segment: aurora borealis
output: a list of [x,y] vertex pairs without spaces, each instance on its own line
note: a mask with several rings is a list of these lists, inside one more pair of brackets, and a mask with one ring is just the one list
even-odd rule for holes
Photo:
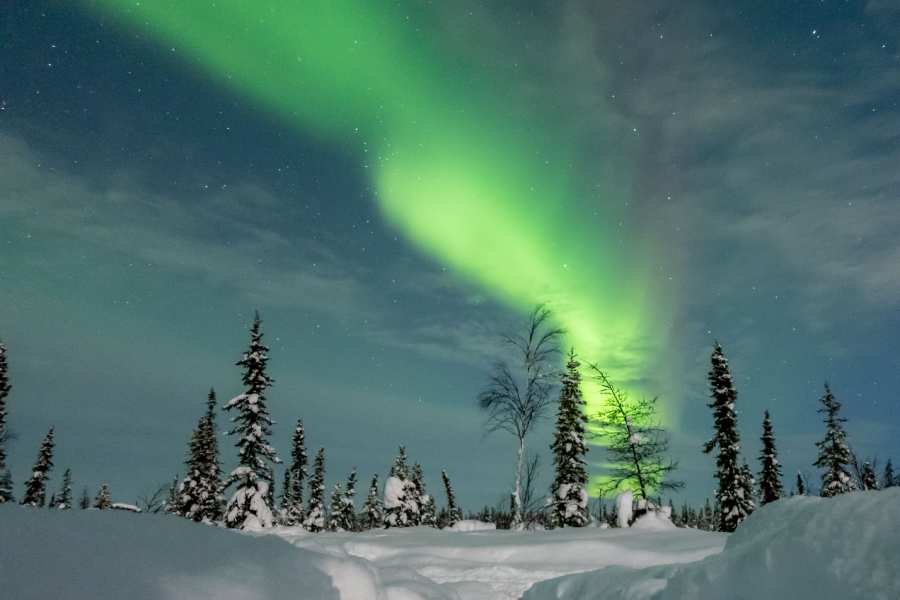
[[[661,332],[656,317],[665,311],[660,299],[651,303],[643,258],[622,254],[612,233],[623,199],[603,195],[593,199],[595,218],[581,196],[587,194],[589,180],[572,161],[576,150],[564,131],[551,130],[549,115],[512,116],[504,101],[506,82],[493,80],[475,65],[440,56],[441,39],[428,32],[428,16],[411,4],[347,0],[304,2],[137,3],[112,0],[99,3],[125,22],[148,29],[164,46],[173,46],[220,81],[268,107],[299,128],[352,144],[374,187],[384,218],[423,250],[513,307],[525,311],[539,303],[549,303],[568,335],[568,342],[588,361],[608,366],[613,376],[630,383],[639,378],[648,357],[647,331]],[[588,393],[589,412],[596,412],[597,393]]]
[[[497,333],[515,327],[536,302],[549,301],[582,361],[596,361],[633,394],[659,395],[688,496],[702,501],[711,487],[709,458],[697,451],[710,426],[705,377],[712,340],[721,341],[737,374],[743,439],[752,457],[763,409],[771,410],[786,472],[810,469],[809,439],[819,434],[813,405],[826,378],[846,408],[851,433],[863,454],[900,457],[897,410],[900,274],[896,252],[898,131],[898,13],[882,2],[799,3],[760,10],[702,2],[675,8],[668,3],[412,1],[204,2],[92,0],[66,4],[38,1],[18,4],[0,19],[0,191],[0,336],[10,349],[14,476],[18,482],[51,418],[58,431],[59,460],[90,486],[107,477],[126,500],[175,474],[187,435],[212,384],[223,399],[237,388],[236,360],[253,310],[259,308],[272,349],[274,440],[283,452],[288,423],[303,415],[313,447],[327,446],[335,479],[351,469],[379,473],[402,441],[430,474],[459,472],[461,500],[472,508],[502,498],[512,451],[504,439],[486,438],[474,400],[498,351]],[[529,450],[546,453],[549,422],[529,440]],[[604,455],[597,447],[588,456],[599,475]]]

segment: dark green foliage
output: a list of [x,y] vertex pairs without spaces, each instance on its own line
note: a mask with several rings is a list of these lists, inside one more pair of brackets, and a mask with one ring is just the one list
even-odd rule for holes
[[892,460],[888,459],[884,471],[882,481],[882,488],[888,488],[900,484],[900,483],[895,476],[892,464]]
[[762,465],[760,475],[760,504],[764,505],[782,498],[783,493],[781,465],[778,460],[774,434],[769,412],[765,410],[763,424],[763,432],[761,437],[762,449],[759,457]]
[[187,468],[186,474],[178,488],[175,513],[198,522],[213,523],[221,518],[223,506],[221,491],[221,471],[218,455],[218,443],[215,422],[216,397],[215,391],[211,389],[207,398],[207,411],[200,420],[192,435],[186,464]]
[[56,496],[56,500],[50,507],[62,510],[71,510],[73,501],[72,492],[72,484],[71,469],[67,468],[64,472],[62,481],[59,493]]
[[[304,484],[308,475],[307,468],[307,456],[305,444],[305,433],[302,419],[298,419],[292,438],[291,453],[291,464],[288,470],[290,475],[290,484],[291,488],[287,505],[283,506],[282,517],[284,524],[293,525],[302,523],[304,518],[303,500],[304,490]],[[286,483],[288,478],[286,473]]]
[[243,368],[242,381],[246,390],[231,400],[224,408],[238,412],[231,420],[235,425],[229,434],[238,436],[238,466],[229,477],[228,486],[235,485],[236,489],[228,505],[225,516],[225,525],[231,528],[243,528],[250,523],[257,527],[270,527],[273,523],[272,509],[274,490],[272,463],[280,462],[274,449],[268,442],[273,422],[270,418],[266,400],[266,392],[273,382],[266,372],[268,348],[263,344],[260,317],[256,313],[252,327],[249,347],[237,365]]
[[106,510],[110,508],[112,504],[112,501],[108,485],[104,482],[98,491],[93,503],[93,507],[99,510]]
[[450,527],[454,525],[462,519],[462,512],[457,503],[454,491],[449,478],[445,470],[442,470],[441,474],[447,500],[447,506],[444,512],[442,510],[443,518],[439,520],[439,527]]
[[872,462],[866,461],[863,465],[861,475],[862,490],[875,490],[879,489],[879,483]]
[[721,531],[732,532],[754,509],[752,498],[748,494],[749,486],[744,469],[739,465],[740,437],[737,427],[737,414],[735,410],[737,394],[727,360],[720,345],[717,342],[711,357],[711,369],[708,375],[711,391],[711,401],[708,405],[713,411],[715,432],[713,438],[704,445],[703,452],[710,453],[717,448],[718,452],[716,462],[717,468],[715,477],[718,481],[718,489],[716,499],[721,508],[718,526]]
[[362,508],[362,512],[359,521],[361,527],[366,530],[383,527],[384,509],[378,487],[378,476],[376,473],[372,479],[369,487],[368,494]]
[[51,427],[43,440],[35,463],[32,469],[32,476],[26,481],[25,491],[21,504],[34,507],[44,507],[46,500],[46,487],[50,472],[53,466],[54,434],[54,429]]
[[314,462],[313,473],[310,483],[310,497],[308,507],[304,519],[303,525],[309,532],[319,532],[325,529],[326,524],[325,497],[325,455],[324,448],[320,448],[317,453]]
[[10,436],[7,427],[7,415],[6,400],[12,388],[9,381],[6,353],[6,347],[0,342],[0,504],[14,501],[14,497],[12,477],[7,465],[6,444]]
[[581,385],[580,365],[572,349],[562,377],[555,432],[551,447],[554,458],[555,476],[551,486],[551,495],[549,507],[549,523],[555,527],[582,527],[591,522],[588,511],[587,476],[585,456],[588,450],[585,440],[585,425],[587,419],[584,413],[585,403],[582,396]]
[[825,415],[826,433],[824,438],[815,444],[819,449],[819,453],[814,465],[823,469],[821,495],[826,498],[849,492],[854,490],[856,486],[849,470],[852,460],[852,455],[846,442],[846,435],[842,424],[847,420],[839,416],[841,404],[837,401],[826,382],[824,395],[821,399],[822,407],[817,411]]

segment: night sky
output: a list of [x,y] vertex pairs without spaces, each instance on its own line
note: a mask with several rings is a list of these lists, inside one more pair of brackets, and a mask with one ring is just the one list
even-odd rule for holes
[[[71,467],[77,488],[109,482],[116,500],[131,501],[181,471],[187,441],[212,385],[224,400],[240,392],[239,360],[255,308],[261,312],[275,385],[269,396],[277,446],[284,457],[294,420],[303,417],[311,450],[326,446],[330,483],[358,467],[362,479],[386,472],[400,442],[421,463],[433,491],[446,467],[468,509],[504,498],[511,483],[515,444],[504,434],[485,435],[475,399],[500,348],[498,333],[517,328],[536,301],[549,300],[583,360],[597,361],[632,393],[659,395],[690,501],[712,496],[713,459],[699,452],[711,426],[706,375],[713,340],[721,341],[736,377],[745,454],[755,468],[763,409],[770,409],[789,488],[798,469],[818,481],[811,464],[822,430],[816,408],[826,378],[844,405],[851,443],[859,456],[900,459],[900,5],[893,0],[761,3],[670,2],[227,2],[13,2],[0,13],[0,337],[8,347],[13,391],[8,399],[11,428],[18,434],[9,451],[18,492],[48,426],[57,427],[57,468]],[[528,440],[544,456],[544,480],[550,477],[550,420]],[[234,451],[225,441],[225,467],[233,465]]]

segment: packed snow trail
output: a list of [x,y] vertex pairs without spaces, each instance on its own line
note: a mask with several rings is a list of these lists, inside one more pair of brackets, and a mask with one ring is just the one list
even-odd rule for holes
[[329,533],[312,535],[296,528],[279,528],[275,533],[298,547],[344,559],[356,556],[373,564],[387,592],[386,598],[477,600],[516,600],[536,582],[568,574],[593,570],[605,566],[616,565],[640,567],[698,560],[720,551],[725,542],[725,535],[683,529],[651,530],[586,528],[528,532],[496,531],[453,532],[421,527],[403,529],[399,528],[361,533]]

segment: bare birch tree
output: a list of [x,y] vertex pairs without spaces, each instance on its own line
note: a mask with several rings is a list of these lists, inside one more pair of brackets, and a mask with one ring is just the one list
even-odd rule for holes
[[517,442],[514,490],[512,496],[512,527],[516,528],[522,525],[522,474],[524,461],[526,437],[535,425],[546,413],[553,400],[551,393],[556,380],[553,361],[559,352],[559,340],[564,330],[551,325],[551,310],[544,305],[538,305],[530,314],[525,334],[504,335],[503,339],[514,357],[512,364],[502,360],[495,363],[484,391],[478,397],[479,406],[488,414],[486,426],[488,432],[505,431],[513,435]]

